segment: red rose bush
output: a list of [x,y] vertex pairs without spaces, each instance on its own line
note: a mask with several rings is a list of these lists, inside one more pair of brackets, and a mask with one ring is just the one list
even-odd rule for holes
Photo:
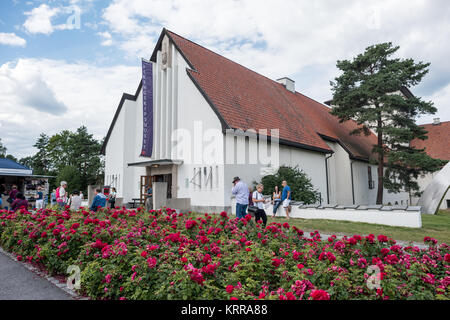
[[22,209],[16,212],[0,211],[0,245],[17,256],[17,260],[40,265],[53,274],[67,275],[68,266],[75,265],[81,269],[81,284],[80,293],[96,299],[261,299],[284,300],[389,299],[448,299],[450,280],[450,251],[448,246],[428,237],[424,239],[427,249],[410,246],[403,247],[384,235],[355,236],[338,239],[335,235],[323,240],[317,231],[306,235],[296,227],[288,224],[272,223],[265,228],[253,222],[249,216],[243,219],[232,218],[225,212],[215,215],[182,214],[169,209],[146,212],[142,210],[104,209],[94,213],[82,208],[78,211],[42,209],[32,213]]

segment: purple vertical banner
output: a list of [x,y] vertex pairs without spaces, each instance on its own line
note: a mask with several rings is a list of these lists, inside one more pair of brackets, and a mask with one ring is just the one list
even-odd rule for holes
[[143,140],[142,147],[141,156],[146,157],[152,157],[153,141],[153,78],[152,63],[146,61],[142,59],[142,83],[143,105]]

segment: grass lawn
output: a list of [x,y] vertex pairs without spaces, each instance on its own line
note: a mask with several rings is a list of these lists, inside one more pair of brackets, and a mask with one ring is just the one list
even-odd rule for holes
[[[418,242],[423,242],[424,236],[429,236],[436,239],[441,243],[445,243],[450,244],[450,211],[440,211],[438,215],[422,215],[422,229],[416,229],[401,227],[392,227],[372,224],[341,221],[321,220],[289,219],[289,223],[296,226],[303,231],[312,231],[317,230],[324,233],[333,234],[343,234],[351,236],[357,234],[365,235],[372,234],[376,235],[383,234],[394,239],[398,240]],[[287,221],[285,218],[272,218],[270,213],[268,216],[268,223],[275,221],[279,223],[283,223]]]

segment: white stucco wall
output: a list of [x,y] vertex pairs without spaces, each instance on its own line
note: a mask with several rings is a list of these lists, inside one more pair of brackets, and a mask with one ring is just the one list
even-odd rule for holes
[[[194,206],[224,206],[224,182],[223,153],[223,142],[221,132],[221,124],[216,114],[189,77],[186,70],[189,66],[180,54],[175,53],[176,60],[178,65],[178,96],[179,102],[177,114],[178,129],[184,131],[192,143],[191,145],[190,152],[176,152],[175,143],[171,144],[173,149],[172,158],[183,161],[183,164],[178,167],[177,181],[179,198],[191,198],[191,204]],[[216,161],[206,156],[212,145],[216,153]],[[208,134],[216,132],[216,139],[211,138]],[[209,183],[206,183],[209,176],[210,178]],[[197,174],[194,180],[195,172]]]
[[116,187],[117,191],[117,197],[123,197],[123,193],[124,189],[123,187],[124,173],[124,145],[125,133],[124,129],[125,121],[125,112],[121,112],[116,119],[116,123],[112,132],[109,139],[105,152],[105,178],[104,185],[110,185]]
[[350,160],[349,155],[338,143],[334,142],[326,141],[328,145],[334,152],[331,157],[327,160],[328,164],[329,180],[329,185],[330,203],[336,204],[349,205],[353,204],[352,189],[351,175]]
[[[317,188],[321,194],[323,204],[327,201],[326,196],[325,156],[321,153],[283,145],[279,145],[279,151],[269,155],[273,161],[281,166],[288,166],[293,167],[297,166],[307,174],[316,190]],[[226,206],[231,206],[231,197],[232,181],[233,177],[238,176],[250,186],[255,182],[259,182],[266,173],[267,165],[263,162],[257,161],[261,164],[250,164],[249,152],[254,152],[259,149],[259,143],[254,139],[247,139],[245,143],[245,151],[242,144],[240,144],[236,138],[234,142],[235,148],[235,164],[229,164],[225,165],[225,192],[224,197]],[[245,154],[245,164],[239,164],[238,155]],[[226,136],[224,141],[231,141],[232,137]],[[233,144],[229,142],[225,142],[226,147]]]

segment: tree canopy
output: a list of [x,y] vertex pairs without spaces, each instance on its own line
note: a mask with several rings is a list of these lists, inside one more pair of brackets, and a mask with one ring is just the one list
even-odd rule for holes
[[104,163],[100,151],[102,142],[97,140],[90,134],[85,126],[82,126],[74,132],[68,130],[64,130],[56,134],[49,137],[45,133],[41,133],[34,146],[38,150],[36,154],[30,157],[22,158],[19,162],[32,168],[35,175],[36,174],[57,176],[57,179],[51,179],[52,188],[57,186],[62,179],[68,182],[69,191],[78,190],[86,191],[89,184],[100,184],[103,180]]
[[[339,118],[341,123],[352,119],[361,126],[348,134],[361,134],[370,135],[373,131],[377,136],[378,140],[373,149],[375,162],[378,166],[378,181],[377,204],[383,204],[383,187],[394,192],[407,191],[418,195],[419,187],[416,181],[419,174],[438,170],[444,163],[440,160],[431,158],[422,150],[411,147],[410,142],[414,139],[427,139],[427,133],[423,128],[416,124],[417,117],[426,114],[434,114],[437,110],[432,103],[410,94],[408,88],[419,84],[428,71],[430,63],[416,62],[412,59],[401,59],[394,56],[400,48],[389,42],[371,46],[352,60],[337,61],[337,67],[342,71],[341,75],[331,82],[333,94],[331,113]],[[400,94],[406,90],[407,94]]]
[[7,149],[5,145],[3,145],[3,144],[0,137],[0,158],[4,158],[9,159],[16,162],[18,161],[18,159],[12,155],[7,153]]

